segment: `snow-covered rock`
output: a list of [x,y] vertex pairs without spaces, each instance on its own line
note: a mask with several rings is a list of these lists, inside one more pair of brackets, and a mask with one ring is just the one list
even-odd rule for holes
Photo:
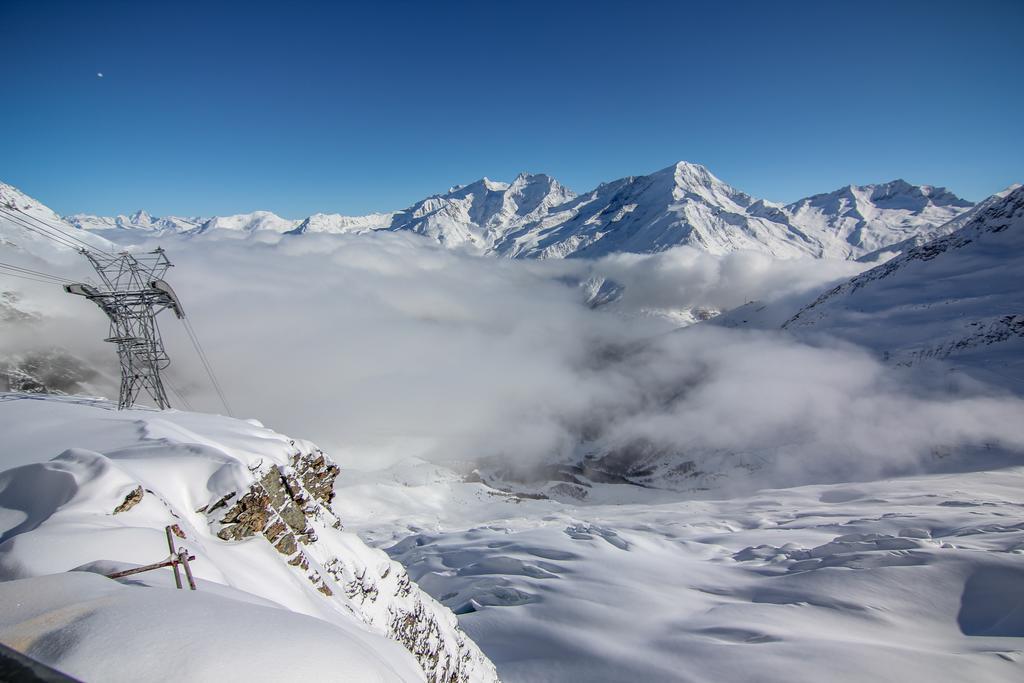
[[[69,604],[89,604],[90,597],[115,591],[110,616],[98,616],[96,623],[118,634],[116,613],[174,601],[170,596],[141,601],[110,580],[60,579],[53,576],[80,567],[103,573],[162,560],[167,553],[164,526],[175,525],[185,547],[198,558],[192,564],[201,592],[240,601],[223,623],[216,621],[217,596],[185,604],[208,613],[201,630],[231,629],[244,615],[247,603],[270,605],[283,613],[277,621],[303,623],[298,614],[329,622],[320,631],[350,634],[339,639],[339,647],[362,647],[373,664],[354,679],[393,669],[407,681],[409,667],[387,642],[402,644],[418,676],[439,683],[497,680],[492,665],[460,629],[453,614],[420,591],[402,567],[346,531],[330,507],[338,468],[311,443],[286,438],[253,422],[192,413],[144,410],[116,411],[105,401],[3,394],[0,421],[5,438],[0,460],[8,470],[0,474],[0,582],[27,581],[21,587],[52,585],[68,594],[83,589]],[[35,614],[5,613],[0,620],[0,638],[11,644],[14,633],[31,633],[21,642],[32,655],[57,665],[75,665],[74,648],[39,645],[42,636],[27,623]],[[322,671],[337,655],[302,647],[304,665]],[[169,569],[143,575],[151,585],[173,586]],[[224,655],[246,666],[247,649],[243,642]],[[167,661],[150,662],[153,675],[166,676]],[[0,602],[17,594],[0,583]],[[121,586],[137,586],[136,576],[121,581]],[[135,629],[140,620],[127,620],[122,628]],[[42,612],[47,613],[62,606],[53,601]],[[159,630],[159,614],[148,614]]]

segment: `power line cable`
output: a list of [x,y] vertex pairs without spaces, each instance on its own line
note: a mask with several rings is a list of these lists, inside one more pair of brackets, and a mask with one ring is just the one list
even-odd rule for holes
[[190,411],[194,410],[190,402],[185,395],[172,384],[169,379],[163,378],[164,382],[186,410]]
[[45,228],[56,232],[68,239],[80,245],[84,248],[91,251],[98,251],[96,247],[50,223],[23,211],[14,205],[8,205],[8,208],[12,209],[23,216]]
[[34,233],[42,236],[60,245],[75,251],[83,249],[71,240],[59,236],[54,233],[30,224],[18,215],[7,211],[5,207],[0,206],[0,214],[6,215],[14,224],[24,228]]
[[23,274],[45,278],[68,284],[73,283],[74,281],[64,277],[50,274],[6,263],[0,262],[0,268],[17,272]]
[[188,319],[184,318],[182,322],[202,363],[221,402],[230,417],[235,417],[229,405],[222,388],[217,378],[194,329]]

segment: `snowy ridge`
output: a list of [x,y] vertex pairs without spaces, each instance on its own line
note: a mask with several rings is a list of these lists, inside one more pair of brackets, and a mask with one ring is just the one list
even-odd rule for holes
[[822,242],[822,255],[843,258],[856,258],[916,235],[931,228],[943,225],[972,207],[972,203],[961,199],[945,189],[926,185],[916,186],[900,179],[883,184],[859,186],[850,185],[830,193],[817,195],[801,200],[785,207],[785,212],[793,222],[816,234]]
[[501,251],[500,245],[512,231],[544,222],[549,213],[576,196],[550,176],[521,173],[509,184],[497,182],[484,178],[471,184],[454,188],[445,194],[430,197],[395,215],[389,229],[395,231],[408,231],[429,237],[446,246],[471,246],[486,252]]
[[1019,284],[1024,281],[1024,188],[1019,187],[1002,197],[986,203],[955,232],[924,244],[862,274],[824,294],[794,315],[782,326],[798,334],[827,333],[873,349],[896,362],[909,365],[933,359],[954,360],[962,368],[992,382],[1018,388],[1024,383],[1024,292]]
[[113,217],[99,217],[86,214],[76,214],[65,217],[66,221],[77,228],[101,233],[113,230],[135,230],[149,232],[159,235],[167,233],[179,233],[194,230],[204,224],[208,219],[200,217],[182,217],[174,216],[154,217],[142,209],[128,215],[120,215]]
[[933,227],[923,227],[918,230],[910,237],[900,242],[889,244],[874,251],[860,256],[857,260],[868,263],[876,261],[884,261],[888,257],[899,254],[960,229],[970,221],[979,213],[1002,199],[1021,186],[1018,182],[985,199],[946,223]]
[[336,214],[327,214],[320,213],[307,217],[286,234],[294,235],[322,233],[337,234],[382,229],[391,224],[394,214],[373,214],[353,217]]
[[190,234],[203,234],[218,231],[236,232],[245,234],[266,231],[277,233],[286,233],[296,228],[300,221],[285,219],[269,211],[256,211],[251,213],[211,218],[193,230]]
[[[103,237],[79,229],[66,221],[48,207],[14,187],[0,182],[0,206],[14,213],[16,218],[0,212],[0,244],[12,247],[23,254],[45,259],[61,258],[74,253],[80,247],[61,244],[27,228],[23,223],[37,230],[45,230],[45,225],[52,225],[97,249],[107,251],[115,249],[115,245]],[[43,222],[44,226],[40,226],[31,219]]]
[[531,225],[499,244],[495,251],[514,256],[543,258],[596,257],[618,252],[652,253],[681,245],[693,246],[717,255],[745,248],[781,256],[813,255],[816,248],[814,241],[786,222],[763,217],[775,207],[760,202],[722,182],[701,165],[682,162],[647,176],[631,177],[605,184],[557,210],[558,222],[551,226]]
[[82,228],[180,232],[193,236],[208,234],[339,234],[380,230],[412,232],[448,247],[516,258],[592,258],[619,252],[654,253],[685,244],[717,255],[747,249],[779,257],[822,257],[855,259],[921,235],[938,236],[937,230],[973,206],[943,188],[913,185],[902,180],[877,185],[851,186],[784,205],[753,197],[725,183],[700,164],[680,162],[649,175],[621,178],[579,196],[548,175],[522,173],[509,184],[485,178],[427,198],[401,211],[355,216],[322,213],[293,221],[265,212],[207,219],[153,218],[141,212],[130,217],[102,218],[79,215],[68,218]]

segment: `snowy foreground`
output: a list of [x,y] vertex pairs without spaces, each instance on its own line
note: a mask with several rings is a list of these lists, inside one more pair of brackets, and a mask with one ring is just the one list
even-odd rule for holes
[[[0,393],[0,464],[6,471],[0,473],[0,642],[85,681],[194,680],[426,681],[495,681],[494,668],[458,628],[454,615],[418,590],[400,566],[344,530],[330,509],[330,486],[337,471],[312,444],[289,439],[252,422],[194,413],[140,409],[118,412],[104,401]],[[112,581],[102,575],[167,559],[165,527],[174,524],[180,533],[177,542],[193,553],[198,591],[176,590],[169,567]]]
[[[1024,668],[1024,468],[994,451],[937,457],[934,474],[868,482],[769,490],[726,500],[688,500],[628,485],[606,485],[623,504],[580,506],[500,492],[437,465],[411,460],[377,473],[343,472],[330,511],[314,503],[308,516],[314,539],[299,546],[310,567],[296,567],[262,537],[223,540],[228,525],[203,510],[230,491],[242,491],[278,471],[287,481],[309,480],[289,469],[288,455],[315,449],[245,421],[178,411],[113,411],[105,401],[0,394],[4,473],[0,474],[0,641],[85,680],[433,680],[494,681],[490,658],[504,681],[1020,680]],[[163,559],[163,527],[173,522],[183,530],[199,582],[198,592],[177,591],[167,569],[113,582],[102,573]],[[414,657],[387,624],[393,614],[425,635],[412,650],[434,649],[429,657]],[[460,632],[451,613],[422,594],[382,552],[364,546],[352,531],[404,564],[415,583],[459,614]],[[148,492],[130,510],[114,513],[138,485]],[[445,665],[430,676],[425,660]]]
[[836,485],[769,490],[736,499],[590,506],[577,506],[505,495],[427,463],[404,463],[378,475],[342,474],[337,509],[349,526],[402,562],[421,586],[456,611],[465,630],[494,661],[504,681],[1020,681],[1024,671],[1024,466],[1004,467],[993,461],[988,469]]

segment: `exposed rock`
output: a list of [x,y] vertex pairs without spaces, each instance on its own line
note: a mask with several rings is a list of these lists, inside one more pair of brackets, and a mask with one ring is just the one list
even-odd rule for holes
[[98,378],[98,373],[84,362],[60,349],[45,349],[26,354],[17,354],[0,359],[0,389],[23,393],[52,394],[67,394],[82,393],[85,389],[84,384]]
[[254,480],[247,490],[226,494],[198,511],[205,512],[218,537],[229,542],[263,536],[324,598],[340,602],[375,630],[403,644],[416,658],[430,683],[461,683],[498,681],[493,665],[462,632],[453,613],[415,586],[404,568],[379,551],[349,542],[330,506],[339,469],[319,448],[304,452],[297,447],[288,466],[263,465],[252,471]]
[[136,506],[143,498],[144,494],[142,485],[140,485],[126,495],[122,503],[117,506],[113,511],[114,515],[124,512],[126,512]]

